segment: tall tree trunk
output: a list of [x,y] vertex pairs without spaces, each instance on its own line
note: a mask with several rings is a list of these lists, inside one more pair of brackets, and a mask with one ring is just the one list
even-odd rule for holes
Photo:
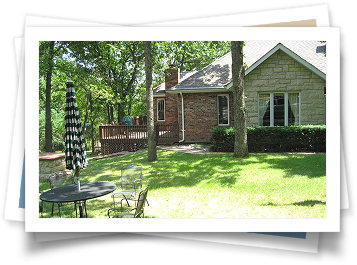
[[145,63],[146,85],[146,89],[147,111],[147,120],[148,142],[148,161],[153,161],[157,160],[156,143],[156,134],[154,121],[153,100],[153,95],[152,72],[152,48],[151,41],[145,41]]
[[243,63],[243,51],[244,41],[231,41],[232,66],[233,88],[234,121],[235,135],[234,152],[233,157],[249,157],[248,148],[247,137],[246,118],[246,114],[244,94],[244,81],[245,71]]
[[124,117],[124,116],[125,112],[124,114],[123,104],[119,103],[117,103],[117,111],[118,123],[120,123]]
[[114,109],[113,105],[110,105],[109,110],[110,108],[110,116],[111,122],[114,122]]
[[110,123],[114,122],[113,106],[109,103],[107,103],[107,110],[108,120],[108,124],[112,124]]
[[91,142],[92,144],[91,149],[93,153],[95,150],[94,133],[94,120],[93,107],[92,92],[91,90],[88,94],[88,102],[90,113],[90,117],[89,117],[91,125],[90,124],[91,132]]
[[85,112],[84,120],[83,125],[83,130],[84,136],[86,139],[87,129],[87,125],[89,117],[89,111],[90,103],[91,91],[90,91],[88,92],[87,93],[87,102]]
[[46,108],[45,106],[46,112],[45,134],[45,151],[48,152],[53,152],[52,137],[52,132],[51,111],[51,83],[53,67],[54,49],[54,41],[50,42],[49,50],[48,65],[48,69],[46,79]]
[[111,122],[110,114],[110,110],[109,103],[107,103],[107,112],[108,124],[112,123]]

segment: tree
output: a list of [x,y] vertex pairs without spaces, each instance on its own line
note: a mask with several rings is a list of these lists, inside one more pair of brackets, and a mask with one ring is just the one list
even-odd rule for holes
[[125,115],[131,115],[132,102],[136,95],[137,85],[137,81],[144,73],[144,43],[139,41],[86,41],[82,42],[66,42],[71,58],[76,60],[78,68],[83,68],[82,73],[87,73],[95,77],[96,81],[100,82],[101,86],[105,85],[106,89],[102,95],[107,99],[105,105],[108,121],[110,123],[116,120],[120,122]]
[[45,151],[47,152],[51,152],[53,151],[52,142],[52,131],[51,110],[51,83],[53,67],[54,49],[54,41],[50,41],[49,45],[48,54],[47,64],[46,83],[46,115],[45,136]]
[[153,98],[153,94],[152,71],[152,46],[151,41],[145,41],[145,65],[146,85],[146,89],[147,111],[147,120],[148,142],[148,161],[153,161],[157,160],[156,143],[156,134],[154,121]]
[[[121,122],[124,115],[134,116],[147,115],[147,108],[145,74],[145,62],[144,57],[145,41],[54,41],[53,53],[50,52],[50,41],[40,41],[39,46],[39,106],[41,118],[39,135],[40,141],[40,149],[44,151],[45,143],[45,109],[51,109],[52,137],[51,148],[58,148],[63,141],[60,131],[56,126],[61,124],[61,118],[64,114],[66,82],[69,77],[76,83],[76,94],[79,111],[84,119],[83,124],[88,146],[99,138],[98,127],[101,123]],[[219,57],[230,51],[230,42],[212,41],[157,41],[151,42],[152,74],[152,88],[164,81],[164,73],[170,63],[174,63],[183,71],[199,70]],[[47,89],[47,104],[46,100],[46,86],[47,76],[51,76],[50,89]]]
[[232,67],[233,89],[234,120],[235,137],[234,150],[234,157],[249,157],[248,148],[247,137],[246,118],[246,114],[244,94],[244,81],[245,71],[243,63],[243,51],[244,41],[231,41]]

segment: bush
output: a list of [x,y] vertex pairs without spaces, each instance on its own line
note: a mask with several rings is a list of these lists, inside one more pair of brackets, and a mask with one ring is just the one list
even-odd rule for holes
[[[326,152],[326,126],[318,126],[309,125],[305,126],[277,127],[247,127],[248,148],[249,152]],[[217,152],[234,152],[234,127],[215,127],[212,134],[212,138],[213,144],[210,150]]]

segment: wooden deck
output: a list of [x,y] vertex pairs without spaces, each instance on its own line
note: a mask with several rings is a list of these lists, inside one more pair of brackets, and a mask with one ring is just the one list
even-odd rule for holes
[[[101,151],[104,155],[108,154],[117,153],[123,151],[135,151],[146,147],[148,140],[147,129],[147,125],[100,125],[99,128],[99,132],[101,147]],[[178,124],[174,124],[170,125],[155,125],[156,129],[157,141],[158,144],[171,144],[179,141]]]

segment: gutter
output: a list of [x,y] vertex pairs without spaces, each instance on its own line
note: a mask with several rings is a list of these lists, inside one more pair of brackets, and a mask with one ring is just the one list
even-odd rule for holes
[[181,97],[182,109],[182,131],[183,139],[178,142],[181,143],[185,141],[185,134],[184,119],[184,104],[183,95],[181,91],[180,93]]
[[167,93],[173,93],[171,94],[180,93],[194,93],[211,92],[220,92],[225,91],[225,87],[223,86],[219,87],[200,87],[186,88],[182,89],[168,90],[164,91]]

